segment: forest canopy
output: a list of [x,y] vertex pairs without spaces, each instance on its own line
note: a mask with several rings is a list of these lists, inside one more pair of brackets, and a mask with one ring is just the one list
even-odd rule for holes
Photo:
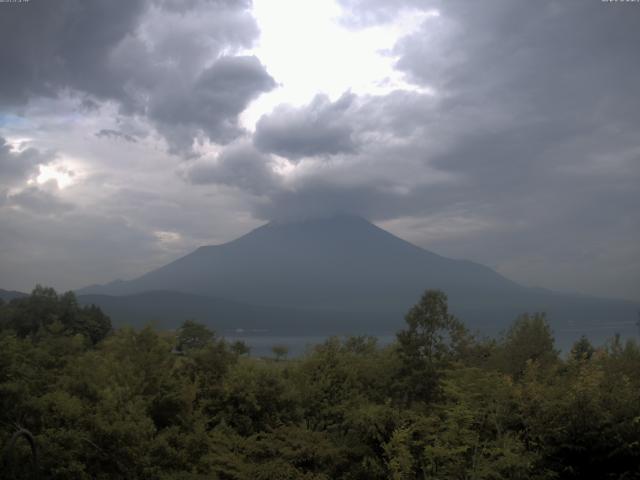
[[[204,325],[189,319],[176,332],[112,327],[109,318],[97,307],[80,307],[72,292],[59,295],[50,288],[37,287],[30,296],[0,304],[0,443],[3,478],[16,479],[35,473],[46,479],[378,479],[553,479],[557,478],[640,479],[640,349],[637,342],[614,337],[604,345],[592,345],[586,337],[578,338],[570,352],[563,355],[554,347],[553,334],[543,314],[522,315],[498,339],[483,338],[468,331],[461,320],[449,315],[445,293],[428,290],[407,313],[405,326],[394,343],[380,347],[374,337],[329,338],[300,357],[290,359],[281,345],[274,345],[272,358],[251,357],[246,344],[228,342]],[[35,460],[29,440],[33,440],[38,453]]]

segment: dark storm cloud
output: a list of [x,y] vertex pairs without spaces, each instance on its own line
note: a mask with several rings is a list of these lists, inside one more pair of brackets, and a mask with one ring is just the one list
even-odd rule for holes
[[0,3],[0,64],[4,73],[0,76],[0,105],[21,105],[31,97],[40,95],[55,96],[62,88],[70,88],[88,92],[102,98],[122,98],[127,96],[122,82],[114,76],[109,68],[109,55],[114,46],[136,27],[146,4],[146,0],[133,0],[125,2],[105,2],[101,0],[64,0],[58,1],[33,0],[22,4]]
[[252,56],[222,57],[199,75],[194,84],[185,90],[176,85],[166,91],[166,95],[155,97],[150,106],[150,117],[169,141],[170,149],[173,153],[188,152],[194,137],[200,132],[204,132],[210,140],[220,143],[227,143],[238,136],[242,131],[238,125],[238,116],[259,94],[275,88],[275,82],[268,74],[257,58]]
[[[621,8],[601,2],[497,2],[488,5],[468,2],[442,2],[442,23],[426,22],[419,32],[407,38],[397,46],[398,64],[415,82],[435,87],[447,97],[437,114],[456,140],[445,151],[431,159],[431,164],[443,170],[452,172],[466,179],[466,193],[471,199],[489,202],[499,208],[504,199],[527,195],[534,199],[554,197],[580,198],[583,205],[604,181],[610,186],[614,177],[616,194],[593,203],[589,215],[619,217],[639,196],[630,179],[638,179],[639,142],[635,133],[640,117],[640,100],[635,79],[640,76],[640,63],[634,61],[640,36],[640,8]],[[534,216],[535,204],[522,211],[525,216]],[[582,213],[576,209],[566,214],[579,217]]]
[[279,179],[272,169],[270,158],[255,150],[251,144],[244,142],[229,147],[214,161],[201,160],[190,167],[185,174],[188,181],[196,185],[215,184],[236,187],[252,194],[259,195],[272,192],[277,188]]
[[632,60],[637,53],[639,8],[620,8],[600,2],[498,2],[490,3],[494,8],[475,2],[454,2],[443,4],[441,22],[426,22],[422,30],[407,38],[397,46],[398,67],[407,72],[414,81],[442,89],[455,95],[452,99],[453,104],[477,102],[506,109],[515,109],[533,120],[600,125],[617,119],[628,121],[638,115],[640,100],[633,94],[640,65]]
[[[267,201],[256,205],[256,215],[262,218],[278,220],[333,213],[341,211],[377,219],[424,209],[425,205],[416,201],[418,191],[427,184],[433,193],[438,190],[438,184],[446,180],[442,174],[427,164],[427,160],[441,150],[438,144],[447,140],[437,130],[440,126],[433,116],[437,113],[437,104],[430,96],[415,92],[397,91],[385,96],[359,96],[348,94],[332,103],[324,97],[317,97],[310,105],[294,109],[287,107],[276,109],[272,115],[263,117],[258,123],[254,140],[258,147],[286,158],[296,165],[302,156],[308,159],[295,176],[272,191]],[[298,143],[298,137],[306,138],[306,143]]]
[[334,155],[340,153],[354,153],[357,147],[351,137],[352,131],[346,113],[353,101],[354,95],[346,94],[333,104],[326,95],[319,95],[307,106],[299,108],[284,105],[277,108],[273,113],[264,116],[257,122],[254,140],[256,145],[261,151],[276,154],[297,161],[304,157],[320,155]]
[[105,100],[116,101],[122,115],[150,116],[149,120],[166,138],[171,152],[189,154],[194,138],[205,137],[212,141],[225,143],[239,135],[238,116],[251,100],[276,85],[258,60],[252,57],[234,57],[233,53],[240,49],[249,48],[259,33],[255,21],[248,10],[250,1],[203,0],[187,2],[140,0],[106,2],[101,0],[65,0],[55,1],[33,0],[22,4],[0,3],[0,64],[4,67],[0,79],[0,109],[18,109],[29,101],[41,97],[55,97],[64,91],[77,94],[83,105],[99,106]]

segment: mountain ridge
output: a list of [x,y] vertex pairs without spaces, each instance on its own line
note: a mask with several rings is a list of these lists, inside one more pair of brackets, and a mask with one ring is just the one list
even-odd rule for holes
[[[219,297],[254,304],[294,307],[334,308],[352,310],[366,309],[369,302],[384,310],[390,305],[406,305],[418,296],[425,286],[444,289],[453,295],[464,283],[467,296],[487,290],[520,291],[524,288],[485,266],[464,260],[452,260],[416,246],[358,217],[338,216],[329,218],[263,225],[232,241],[221,245],[204,246],[159,268],[130,281],[109,284],[102,287],[81,289],[78,294],[101,293],[111,295],[123,295],[152,290],[169,290]],[[300,285],[302,278],[323,288],[307,289]]]
[[[329,312],[254,305],[218,298],[171,291],[149,291],[135,294],[119,296],[112,296],[100,294],[88,294],[78,295],[78,302],[83,305],[99,305],[113,320],[115,326],[129,326],[140,327],[150,323],[162,328],[173,329],[180,325],[183,320],[193,319],[205,324],[217,331],[228,334],[237,331],[259,331],[263,333],[282,331],[298,334],[321,333],[325,331],[338,331],[341,323],[348,319],[353,323],[365,324],[366,318],[355,318],[346,312],[334,311]],[[300,325],[298,321],[301,316],[310,320],[311,325]]]
[[[486,266],[471,261],[449,259],[407,242],[359,217],[336,216],[290,222],[274,222],[263,225],[225,244],[201,247],[161,267],[132,280],[112,283],[100,288],[80,290],[79,294],[133,295],[148,291],[168,291],[221,299],[262,308],[278,308],[302,312],[298,324],[311,328],[318,322],[334,325],[338,323],[330,321],[331,315],[342,320],[345,331],[394,331],[401,327],[404,315],[426,289],[440,289],[447,293],[451,310],[473,329],[496,333],[523,312],[546,311],[555,330],[562,331],[578,328],[600,330],[606,325],[634,320],[637,303],[559,293],[521,286]],[[364,324],[357,319],[368,317],[370,321]]]
[[18,298],[24,298],[24,297],[28,296],[28,294],[23,292],[12,290],[8,290],[0,289],[0,299],[7,302]]

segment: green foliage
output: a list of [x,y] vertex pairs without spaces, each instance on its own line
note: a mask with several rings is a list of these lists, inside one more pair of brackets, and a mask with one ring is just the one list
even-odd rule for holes
[[51,288],[47,288],[37,285],[28,297],[11,300],[8,304],[0,305],[0,327],[4,330],[13,330],[19,337],[23,338],[28,336],[34,339],[49,335],[62,335],[71,336],[79,334],[84,336],[87,341],[94,345],[106,337],[111,330],[111,320],[95,305],[80,307],[73,292],[69,292],[59,295]]
[[573,360],[578,361],[589,361],[592,357],[595,352],[595,350],[590,341],[583,335],[578,341],[574,343],[570,353]]
[[177,349],[182,352],[186,352],[190,350],[205,348],[213,339],[215,335],[211,330],[204,325],[192,320],[185,320],[178,331],[177,342]]
[[544,314],[537,313],[532,315],[525,314],[519,317],[507,331],[500,346],[499,359],[499,368],[503,371],[510,374],[516,378],[520,378],[524,373],[529,363],[534,362],[544,369],[552,367],[558,360],[558,353],[554,347],[554,338]]
[[[272,360],[249,357],[243,345],[229,344],[201,325],[188,320],[176,333],[124,328],[111,332],[98,328],[103,314],[77,305],[72,294],[60,295],[39,286],[30,298],[0,305],[0,447],[6,446],[20,428],[32,433],[39,450],[39,474],[46,479],[233,479],[383,480],[390,479],[636,479],[640,478],[640,349],[637,343],[616,338],[600,349],[581,338],[564,361],[554,349],[552,333],[542,315],[520,317],[499,341],[474,339],[448,312],[444,293],[428,291],[407,316],[407,327],[389,347],[379,347],[373,337],[330,338],[301,358]],[[31,475],[30,445],[21,438],[3,458],[2,478],[16,479]]]
[[242,341],[236,341],[231,344],[230,348],[233,353],[239,356],[245,355],[249,355],[251,350],[249,346],[244,342]]
[[436,290],[428,290],[423,295],[419,303],[412,307],[406,316],[407,329],[397,333],[399,355],[402,360],[402,375],[404,383],[400,386],[405,395],[405,403],[417,400],[429,402],[437,398],[440,392],[440,379],[444,370],[455,357],[467,336],[464,325],[448,313],[447,296],[443,292]]

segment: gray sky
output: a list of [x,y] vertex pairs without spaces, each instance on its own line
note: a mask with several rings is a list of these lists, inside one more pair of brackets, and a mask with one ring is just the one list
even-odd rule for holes
[[640,91],[640,3],[591,0],[541,1],[316,0],[307,3],[296,0],[32,0],[27,3],[0,3],[0,288],[28,290],[37,282],[64,289],[134,277],[205,244],[224,243],[269,220],[286,220],[338,212],[360,214],[402,237],[442,255],[481,262],[525,285],[640,300]]

